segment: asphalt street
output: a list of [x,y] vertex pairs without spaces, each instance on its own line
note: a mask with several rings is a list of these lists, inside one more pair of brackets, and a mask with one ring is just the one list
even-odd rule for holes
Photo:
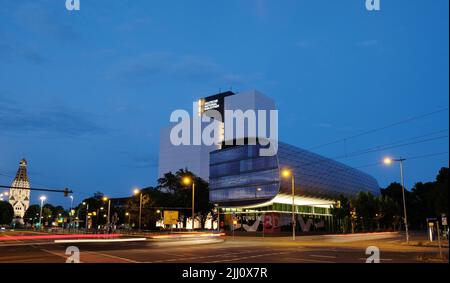
[[[0,236],[0,263],[65,263],[70,254],[66,254],[66,249],[70,246],[75,246],[80,252],[80,262],[85,263],[365,263],[367,258],[366,249],[372,245],[379,249],[381,263],[399,263],[448,262],[448,241],[443,244],[442,251],[444,260],[439,259],[439,249],[436,244],[430,245],[426,240],[426,235],[421,234],[413,235],[413,240],[408,246],[404,241],[404,236],[396,233],[382,233],[345,236],[340,235],[312,236],[297,237],[295,242],[289,237],[216,237],[212,238],[204,237],[171,240],[153,239],[135,242],[105,243],[57,243],[47,240],[32,241],[28,240],[18,240],[2,242]],[[4,233],[1,237],[12,237]]]

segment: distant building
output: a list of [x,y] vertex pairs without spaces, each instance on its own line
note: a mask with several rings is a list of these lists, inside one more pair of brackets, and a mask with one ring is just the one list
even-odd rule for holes
[[[14,218],[16,222],[23,222],[23,218],[27,209],[29,208],[30,198],[30,192],[29,188],[30,188],[29,180],[27,174],[27,162],[24,158],[20,162],[18,170],[16,175],[12,183],[9,194],[9,203],[13,206],[14,212]],[[24,189],[18,189],[22,187]]]

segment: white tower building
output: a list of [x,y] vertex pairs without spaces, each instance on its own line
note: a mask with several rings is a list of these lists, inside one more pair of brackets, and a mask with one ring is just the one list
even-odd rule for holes
[[[14,212],[14,217],[15,221],[19,221],[22,222],[26,211],[29,207],[30,197],[30,192],[29,188],[30,188],[29,180],[27,174],[27,163],[25,159],[21,159],[19,167],[16,176],[13,181],[10,189],[9,198],[9,203],[13,206]],[[25,188],[23,189],[17,189],[19,188]]]
[[[221,148],[214,145],[209,146],[202,143],[201,145],[172,145],[170,138],[170,134],[175,124],[174,123],[167,127],[162,129],[160,133],[160,144],[159,157],[158,176],[163,177],[165,173],[170,171],[174,173],[180,169],[186,168],[198,176],[205,180],[209,180],[209,170],[210,152]],[[204,115],[205,111],[212,109],[219,111],[224,118],[224,111],[229,110],[243,110],[241,111],[253,110],[257,112],[259,110],[277,110],[275,102],[269,97],[255,90],[251,90],[239,93],[234,93],[230,91],[221,93],[200,99],[198,103],[198,109],[197,113],[191,113],[194,115]],[[232,133],[237,140],[248,136],[248,128],[245,128],[243,133],[239,134],[235,129]],[[221,140],[225,139],[224,133],[226,125],[222,121]],[[207,126],[203,123],[201,129],[203,129]],[[190,136],[191,143],[194,137]],[[194,122],[190,121],[191,125]]]

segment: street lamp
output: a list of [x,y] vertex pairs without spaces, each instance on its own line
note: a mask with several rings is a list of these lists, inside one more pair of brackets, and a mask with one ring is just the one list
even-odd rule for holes
[[88,219],[89,207],[89,203],[85,202],[81,203],[85,206],[86,206],[85,224],[85,230],[87,234],[88,228]]
[[390,165],[394,162],[399,162],[400,166],[400,173],[401,181],[402,193],[403,205],[404,217],[404,221],[406,237],[406,242],[409,243],[409,235],[407,218],[407,214],[405,198],[405,189],[404,182],[403,165],[403,161],[407,160],[406,159],[401,157],[397,159],[389,158],[391,157],[385,157],[383,161],[385,165]]
[[291,177],[291,184],[292,202],[292,240],[295,240],[295,230],[296,226],[295,215],[295,211],[294,207],[295,203],[295,186],[294,175],[290,170],[286,169],[284,169],[283,171],[282,169],[281,175],[286,178]]
[[138,189],[136,189],[138,188],[134,189],[133,194],[135,195],[139,195],[137,194],[141,195],[138,197],[140,198],[139,203],[139,211],[138,230],[140,233],[141,229],[141,225],[142,209],[142,202],[143,196],[142,192]]
[[129,212],[127,212],[126,211],[125,216],[128,216],[128,226],[131,227],[131,219],[130,218],[131,216]]
[[41,229],[42,219],[43,208],[43,204],[46,199],[46,197],[45,196],[41,196],[40,199],[41,202],[40,207],[39,223],[39,229]]
[[103,212],[104,208],[105,207],[101,207],[99,208],[98,208],[94,216],[96,215],[97,216],[96,219],[96,225],[98,229],[99,223],[99,218],[100,212]]
[[102,199],[104,202],[108,201],[108,206],[107,221],[107,226],[109,232],[110,222],[110,211],[111,203],[111,199],[107,198],[109,197],[104,196]]
[[68,196],[70,197],[71,201],[69,215],[69,230],[70,232],[70,228],[72,227],[72,215],[73,217],[72,213],[73,203],[74,198],[73,195]]
[[192,182],[192,230],[194,230],[194,219],[195,205],[194,201],[195,191],[195,184],[194,180],[190,177],[187,177],[187,176],[183,178],[183,184],[187,185],[187,186],[191,184]]
[[217,211],[217,229],[219,233],[220,231],[220,211],[219,204],[217,203],[213,205],[216,207]]

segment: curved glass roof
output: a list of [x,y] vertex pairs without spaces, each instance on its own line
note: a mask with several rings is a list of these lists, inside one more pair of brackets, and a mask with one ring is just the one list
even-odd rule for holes
[[300,148],[284,143],[279,143],[278,152],[276,156],[259,156],[259,145],[242,145],[214,151],[210,153],[210,202],[233,204],[254,204],[266,202],[280,195],[291,194],[291,179],[279,177],[281,170],[287,169],[294,173],[295,189],[295,194],[300,197],[309,197],[321,199],[334,199],[341,195],[354,195],[361,191],[368,191],[375,195],[379,195],[379,187],[377,182],[374,178],[363,172],[341,163]]

